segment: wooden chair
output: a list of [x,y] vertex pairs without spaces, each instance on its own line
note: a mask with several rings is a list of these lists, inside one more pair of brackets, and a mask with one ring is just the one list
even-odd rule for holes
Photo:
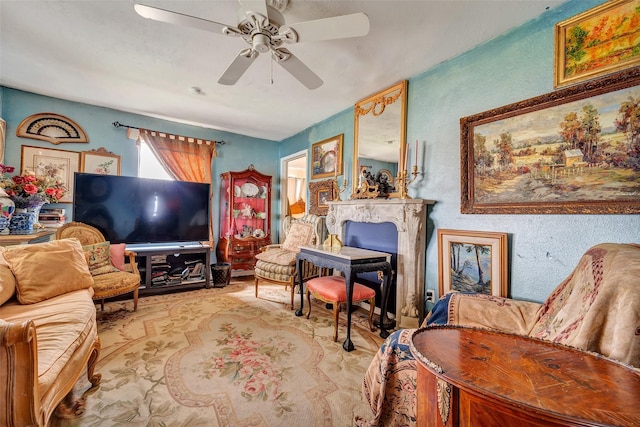
[[[281,244],[267,245],[260,254],[256,254],[256,264],[254,270],[255,294],[258,298],[258,286],[261,281],[275,283],[291,287],[291,310],[294,306],[294,291],[298,275],[296,263],[296,257],[300,246],[313,245],[321,241],[324,226],[323,217],[309,214],[297,219],[286,217],[283,226],[285,241]],[[303,281],[318,275],[318,268],[312,264],[304,262],[303,270]]]
[[[307,320],[310,316],[311,310],[311,295],[320,300],[333,305],[334,327],[334,332],[333,341],[336,342],[338,335],[338,323],[339,319],[340,305],[347,302],[346,287],[346,282],[344,277],[338,276],[324,276],[311,279],[306,282],[306,294],[308,310],[306,316]],[[352,303],[354,304],[363,301],[368,301],[370,308],[368,321],[370,329],[373,333],[376,329],[373,325],[373,318],[375,306],[375,290],[358,283],[354,283]]]
[[[113,272],[92,276],[94,281],[93,288],[94,292],[93,301],[100,300],[101,310],[104,310],[104,300],[108,298],[117,296],[133,292],[134,311],[137,310],[140,277],[135,260],[136,253],[126,250],[124,256],[129,258],[132,272],[122,271]],[[83,246],[107,242],[99,230],[89,225],[78,222],[70,222],[60,227],[56,232],[56,239],[71,238],[77,238]]]

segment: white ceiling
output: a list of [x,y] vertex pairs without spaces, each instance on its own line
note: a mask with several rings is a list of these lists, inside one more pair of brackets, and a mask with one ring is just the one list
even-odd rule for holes
[[[236,26],[239,3],[234,0],[103,0],[0,0],[0,85],[64,99],[256,137],[279,141],[295,134],[351,106],[359,100],[400,80],[409,78],[476,46],[560,4],[565,0],[524,0],[322,1],[292,0],[284,13],[286,24],[359,12],[367,13],[370,21],[370,34],[358,38],[294,44],[288,49],[325,81],[317,90],[308,90],[277,64],[271,66],[268,55],[261,55],[233,87],[220,85],[217,80],[241,49],[248,47],[243,40],[144,19],[135,12],[133,6],[136,2]],[[193,86],[201,88],[203,95],[192,94]]]

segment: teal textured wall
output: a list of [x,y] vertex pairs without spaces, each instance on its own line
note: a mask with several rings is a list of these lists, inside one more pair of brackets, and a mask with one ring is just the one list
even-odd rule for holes
[[[0,99],[3,99],[0,117],[7,121],[7,133],[4,164],[20,168],[21,146],[26,145],[72,151],[86,151],[103,147],[122,157],[121,175],[137,176],[138,152],[135,142],[127,138],[125,128],[115,128],[112,123],[116,121],[128,125],[197,138],[213,140],[223,140],[227,144],[217,147],[218,157],[214,159],[212,167],[213,181],[213,200],[212,204],[214,231],[218,231],[219,217],[219,177],[222,172],[244,170],[252,163],[260,172],[273,177],[272,182],[277,185],[279,169],[278,142],[254,138],[241,135],[177,123],[95,106],[48,97],[4,87],[0,87]],[[71,118],[83,128],[89,139],[89,144],[67,143],[54,145],[44,141],[16,137],[16,128],[23,119],[34,113],[52,112]],[[272,192],[272,207],[277,208],[278,189]],[[68,220],[71,220],[71,204],[59,204],[68,210]],[[277,230],[275,220],[271,228]]]
[[[439,228],[505,232],[509,233],[510,296],[540,302],[570,273],[581,255],[592,245],[602,242],[640,242],[640,215],[472,215],[460,213],[460,118],[553,91],[554,24],[601,3],[595,0],[572,0],[461,55],[409,79],[408,100],[407,141],[412,144],[416,139],[426,146],[422,167],[424,174],[410,188],[410,196],[436,200],[429,216],[426,268],[426,288],[438,290],[437,244],[435,230]],[[281,151],[315,142],[345,132],[345,153],[352,153],[353,141],[353,110],[349,109],[283,142]]]

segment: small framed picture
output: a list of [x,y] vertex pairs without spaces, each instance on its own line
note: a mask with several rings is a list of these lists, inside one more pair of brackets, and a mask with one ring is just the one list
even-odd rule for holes
[[70,203],[73,201],[74,179],[74,173],[78,171],[80,154],[78,152],[22,145],[21,150],[21,165],[20,174],[26,171],[30,171],[39,177],[48,176],[61,182],[67,190],[63,198],[60,199],[59,203]]
[[336,193],[334,180],[329,179],[327,180],[310,182],[309,185],[310,196],[309,213],[320,216],[325,216],[328,212],[328,202],[333,201],[335,198]]
[[81,154],[81,164],[80,171],[82,172],[106,175],[120,175],[121,165],[121,156],[115,154],[102,147],[97,149],[89,151],[83,151]]
[[343,134],[341,134],[313,144],[312,145],[312,168],[311,179],[317,179],[332,176],[342,175],[342,160]]
[[507,250],[507,233],[439,229],[437,233],[438,237],[439,293],[440,297],[452,291],[478,293],[504,297],[508,297]]

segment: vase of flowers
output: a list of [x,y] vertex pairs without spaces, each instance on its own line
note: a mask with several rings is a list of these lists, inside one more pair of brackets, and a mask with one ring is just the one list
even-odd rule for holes
[[10,232],[14,234],[27,234],[32,233],[38,221],[39,212],[43,205],[50,202],[54,203],[58,202],[64,195],[66,190],[61,181],[53,176],[44,176],[38,177],[32,172],[27,171],[20,175],[13,176],[12,178],[3,178],[0,184],[10,199],[14,202],[15,210],[11,218],[9,225]]

